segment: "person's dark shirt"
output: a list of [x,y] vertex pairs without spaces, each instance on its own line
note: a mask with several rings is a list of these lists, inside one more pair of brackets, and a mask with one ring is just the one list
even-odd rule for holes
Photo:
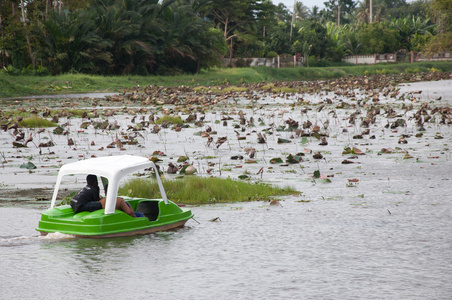
[[99,188],[94,186],[91,186],[87,185],[76,194],[72,199],[70,204],[74,211],[78,213],[80,209],[80,207],[89,202],[94,201],[98,201],[101,199],[99,193]]

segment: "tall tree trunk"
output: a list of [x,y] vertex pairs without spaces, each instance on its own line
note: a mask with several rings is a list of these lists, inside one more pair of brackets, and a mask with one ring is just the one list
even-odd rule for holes
[[15,1],[11,1],[12,7],[12,13],[13,17],[14,17],[19,20],[20,19],[18,15],[17,14],[18,6],[16,2]]
[[[12,19],[16,19],[16,20],[20,21],[20,17],[17,12],[18,11],[18,7],[17,2],[13,1],[11,1],[12,8],[11,13],[12,11]],[[14,65],[14,61],[15,51],[13,51],[11,60],[12,62],[13,67]],[[17,32],[14,30],[12,33],[15,40],[17,37]]]
[[45,17],[46,22],[48,18],[48,16],[50,5],[51,0],[46,0],[46,6]]
[[293,25],[295,16],[295,12],[296,0],[294,0],[293,12],[292,15],[290,27],[290,35],[289,40],[291,43],[292,39]]
[[231,37],[230,42],[230,64],[232,64],[232,60],[233,48],[233,40]]
[[23,23],[25,29],[25,33],[27,42],[28,48],[29,53],[33,68],[34,70],[36,67],[36,65],[32,50],[31,43],[29,35],[27,31],[28,30],[24,6],[24,2],[25,1],[21,0],[21,7]]
[[5,65],[5,53],[3,45],[4,37],[3,19],[1,13],[0,15],[0,26],[1,42],[2,40],[1,47],[0,55],[1,57],[1,62],[0,60],[1,65],[0,67],[4,67]]

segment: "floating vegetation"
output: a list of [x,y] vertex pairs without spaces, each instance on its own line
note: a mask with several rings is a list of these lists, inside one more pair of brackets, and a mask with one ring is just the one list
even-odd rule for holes
[[[0,113],[0,124],[4,142],[2,162],[5,172],[12,170],[7,167],[20,165],[23,154],[39,157],[40,166],[35,172],[42,173],[51,166],[64,164],[67,160],[82,159],[95,156],[124,154],[143,155],[168,166],[159,171],[169,174],[186,175],[192,172],[204,176],[229,177],[239,182],[250,183],[256,178],[269,182],[300,182],[300,189],[311,185],[330,190],[339,186],[356,187],[359,182],[347,181],[360,175],[361,169],[371,182],[380,171],[378,164],[384,160],[385,165],[397,163],[401,168],[414,167],[425,169],[449,159],[449,140],[452,111],[448,97],[436,95],[431,99],[420,89],[403,92],[397,83],[450,78],[450,74],[420,75],[390,75],[389,67],[380,67],[365,77],[341,78],[332,80],[259,83],[253,84],[247,79],[238,86],[233,86],[230,75],[213,81],[215,85],[200,87],[195,83],[190,86],[166,86],[135,84],[133,88],[123,88],[119,94],[103,99],[86,97],[78,99],[33,99],[17,101],[5,101]],[[51,129],[25,129],[18,123],[31,116],[54,122]],[[222,202],[219,197],[210,196],[206,203]],[[46,156],[55,154],[61,156],[56,162]],[[157,147],[162,150],[149,155]],[[374,168],[376,173],[369,173]]]
[[32,170],[37,168],[36,165],[31,162],[26,162],[28,163],[25,163],[21,165],[20,164],[20,168],[29,169],[27,170]]
[[348,182],[346,185],[346,187],[358,187],[359,183],[357,182]]
[[162,117],[155,121],[156,124],[160,125],[165,123],[178,124],[182,124],[183,122],[182,118],[179,116],[170,116],[166,115]]
[[397,194],[408,194],[411,192],[409,191],[390,191],[385,189],[385,190],[382,191],[382,193]]
[[[231,202],[254,201],[266,201],[275,196],[289,195],[298,192],[290,187],[281,188],[262,183],[255,183],[239,181],[231,179],[192,177],[186,177],[180,180],[163,181],[168,198],[179,203],[192,204],[197,204]],[[137,178],[127,182],[119,189],[119,194],[132,197],[159,198],[160,194],[157,182],[147,178]]]
[[42,117],[36,116],[31,116],[29,117],[24,118],[19,122],[19,126],[25,128],[40,128],[55,127],[58,125],[57,124]]

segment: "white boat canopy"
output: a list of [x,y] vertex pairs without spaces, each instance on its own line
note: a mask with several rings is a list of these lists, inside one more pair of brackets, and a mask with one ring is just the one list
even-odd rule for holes
[[138,156],[123,155],[121,156],[111,156],[87,159],[67,164],[62,166],[59,171],[51,203],[51,209],[55,206],[58,190],[63,177],[67,175],[83,175],[92,174],[106,178],[108,181],[108,187],[106,195],[105,215],[114,213],[120,180],[126,175],[136,171],[151,167],[154,168],[159,188],[162,198],[167,205],[167,197],[157,169],[154,163],[147,158]]

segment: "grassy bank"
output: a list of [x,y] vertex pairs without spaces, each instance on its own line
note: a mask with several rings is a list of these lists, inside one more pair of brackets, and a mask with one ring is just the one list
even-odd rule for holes
[[[169,199],[178,203],[193,204],[223,203],[230,202],[255,201],[270,200],[275,196],[287,195],[297,193],[297,191],[289,187],[283,189],[263,183],[251,183],[229,179],[213,178],[208,178],[193,176],[178,180],[164,181],[165,190]],[[161,198],[158,186],[154,180],[139,178],[127,182],[119,189],[119,194],[132,197],[153,198]]]
[[238,68],[234,69],[228,68],[203,71],[199,74],[191,75],[165,76],[120,76],[114,77],[77,74],[69,74],[54,76],[11,76],[0,72],[0,98],[15,97],[35,95],[88,92],[117,92],[137,85],[144,86],[152,84],[162,86],[204,86],[230,84],[235,85],[277,81],[299,81],[340,78],[346,76],[358,76],[384,74],[416,73],[437,71],[452,72],[452,61],[448,62],[432,62],[385,64],[356,66],[349,66],[314,68],[292,68],[278,69],[266,67]]

